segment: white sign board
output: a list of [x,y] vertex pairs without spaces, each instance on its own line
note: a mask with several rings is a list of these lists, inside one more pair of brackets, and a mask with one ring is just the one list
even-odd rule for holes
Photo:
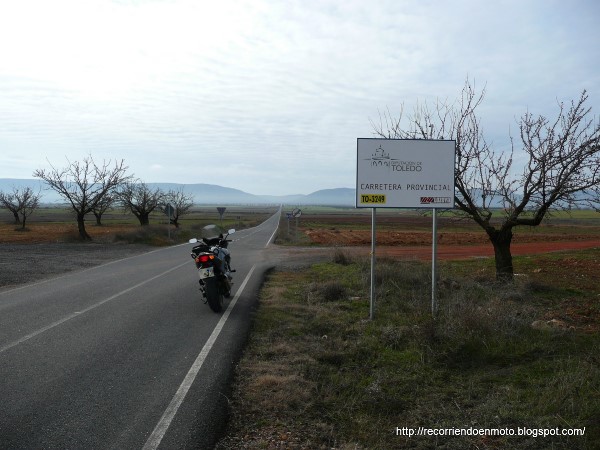
[[356,208],[454,208],[454,188],[455,140],[422,140],[376,139],[358,138],[357,143],[357,163]]

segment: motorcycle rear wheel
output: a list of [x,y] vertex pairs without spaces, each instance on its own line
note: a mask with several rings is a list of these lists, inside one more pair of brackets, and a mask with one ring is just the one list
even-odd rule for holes
[[218,313],[223,310],[224,297],[216,278],[209,278],[204,280],[205,284],[205,290],[207,301],[210,307],[214,312]]

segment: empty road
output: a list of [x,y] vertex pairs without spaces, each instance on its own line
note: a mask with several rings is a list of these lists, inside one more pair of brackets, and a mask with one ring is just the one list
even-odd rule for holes
[[230,247],[235,282],[228,308],[223,314],[215,314],[201,300],[194,263],[189,255],[192,245],[188,244],[161,249],[0,293],[0,448],[123,449],[148,448],[209,448],[222,430],[224,413],[227,407],[226,388],[245,339],[263,273],[268,266],[268,247],[278,226],[278,212],[258,227],[234,233]]

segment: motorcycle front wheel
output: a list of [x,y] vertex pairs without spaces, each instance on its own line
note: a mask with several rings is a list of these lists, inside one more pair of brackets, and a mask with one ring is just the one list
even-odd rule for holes
[[205,289],[206,296],[209,306],[213,311],[218,313],[222,311],[224,301],[224,297],[216,278],[208,278],[204,280],[205,285],[204,289]]

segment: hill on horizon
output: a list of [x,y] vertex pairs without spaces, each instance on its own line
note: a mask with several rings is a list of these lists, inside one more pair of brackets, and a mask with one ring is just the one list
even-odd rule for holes
[[[183,189],[185,193],[193,195],[195,204],[286,204],[309,205],[338,206],[355,206],[355,188],[339,188],[319,190],[307,195],[301,194],[276,196],[272,195],[257,195],[236,189],[217,185],[200,183],[194,184],[168,183],[145,183],[153,189],[158,188],[164,191]],[[22,179],[0,178],[0,191],[8,193],[14,188],[30,187],[36,192],[41,191],[41,203],[63,203],[64,199],[54,191],[48,188],[45,182],[39,179]]]

